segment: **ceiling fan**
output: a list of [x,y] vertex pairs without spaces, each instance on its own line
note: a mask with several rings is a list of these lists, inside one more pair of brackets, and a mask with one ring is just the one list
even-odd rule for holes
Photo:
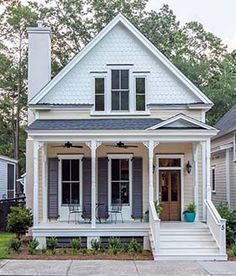
[[124,148],[124,149],[129,148],[136,148],[139,146],[133,145],[126,145],[122,142],[121,141],[119,142],[114,145],[105,145],[111,147]]
[[83,146],[76,146],[72,145],[72,143],[68,141],[68,143],[67,141],[64,145],[54,146],[51,147],[55,148],[62,147],[70,149],[68,148],[83,148]]

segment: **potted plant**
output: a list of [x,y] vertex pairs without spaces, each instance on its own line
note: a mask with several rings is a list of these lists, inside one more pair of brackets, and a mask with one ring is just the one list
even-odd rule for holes
[[154,203],[157,215],[159,216],[161,213],[163,209],[163,207],[159,201],[160,200],[155,200]]
[[196,215],[196,205],[193,203],[189,203],[186,210],[183,212],[184,216],[186,222],[194,222]]

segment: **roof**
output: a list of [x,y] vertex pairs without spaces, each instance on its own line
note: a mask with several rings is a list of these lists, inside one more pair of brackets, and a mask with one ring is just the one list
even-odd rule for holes
[[7,162],[17,163],[17,160],[12,158],[10,158],[6,156],[0,155],[0,160],[3,160]]
[[208,97],[197,88],[180,70],[176,67],[155,47],[138,29],[134,27],[134,25],[130,23],[130,21],[120,14],[118,14],[105,28],[72,59],[49,83],[30,100],[29,104],[32,105],[39,103],[58,82],[70,72],[72,68],[73,68],[107,35],[117,24],[122,23],[151,53],[167,68],[198,98],[200,102],[211,106],[213,104]]
[[[217,137],[224,135],[228,133],[236,130],[236,105],[234,105],[220,120],[216,123],[215,128],[219,129],[220,131]],[[215,136],[214,138],[216,138]]]

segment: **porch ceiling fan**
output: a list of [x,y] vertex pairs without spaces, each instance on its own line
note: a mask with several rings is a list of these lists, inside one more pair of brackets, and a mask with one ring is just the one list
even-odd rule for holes
[[71,142],[67,141],[64,145],[54,146],[51,147],[56,148],[62,147],[67,148],[69,149],[70,148],[83,148],[83,146],[74,146]]
[[136,148],[139,146],[133,145],[127,145],[125,144],[121,141],[119,142],[114,145],[107,145],[105,146],[120,148],[125,148],[123,149],[130,148]]

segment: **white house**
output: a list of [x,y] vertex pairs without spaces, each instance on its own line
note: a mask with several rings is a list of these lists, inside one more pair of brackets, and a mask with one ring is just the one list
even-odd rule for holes
[[17,161],[15,159],[9,158],[5,156],[0,155],[0,200],[3,199],[13,198],[15,197],[16,189],[16,165]]
[[236,104],[218,121],[215,127],[220,130],[216,136],[212,138],[211,151],[212,160],[211,164],[212,184],[212,200],[217,207],[221,202],[227,202],[229,207],[234,210],[236,210]]
[[[51,81],[50,29],[44,27],[40,21],[38,27],[28,29],[29,39],[29,84],[28,97],[29,111],[27,149],[27,205],[33,208],[34,217],[33,236],[39,240],[41,248],[45,246],[47,237],[57,236],[59,242],[66,238],[82,237],[89,247],[92,239],[99,237],[103,243],[108,237],[117,236],[123,239],[134,237],[144,244],[145,249],[151,247],[155,259],[226,260],[225,239],[225,221],[221,219],[211,200],[210,166],[210,140],[218,131],[205,123],[205,114],[214,104],[196,87],[123,16],[118,15],[55,77]],[[183,212],[191,201],[197,205],[196,223],[184,223]],[[164,208],[159,219],[153,203],[157,198],[162,204]],[[68,214],[74,208],[79,212],[75,222],[75,214]],[[149,222],[145,221],[144,216],[149,209]]]

